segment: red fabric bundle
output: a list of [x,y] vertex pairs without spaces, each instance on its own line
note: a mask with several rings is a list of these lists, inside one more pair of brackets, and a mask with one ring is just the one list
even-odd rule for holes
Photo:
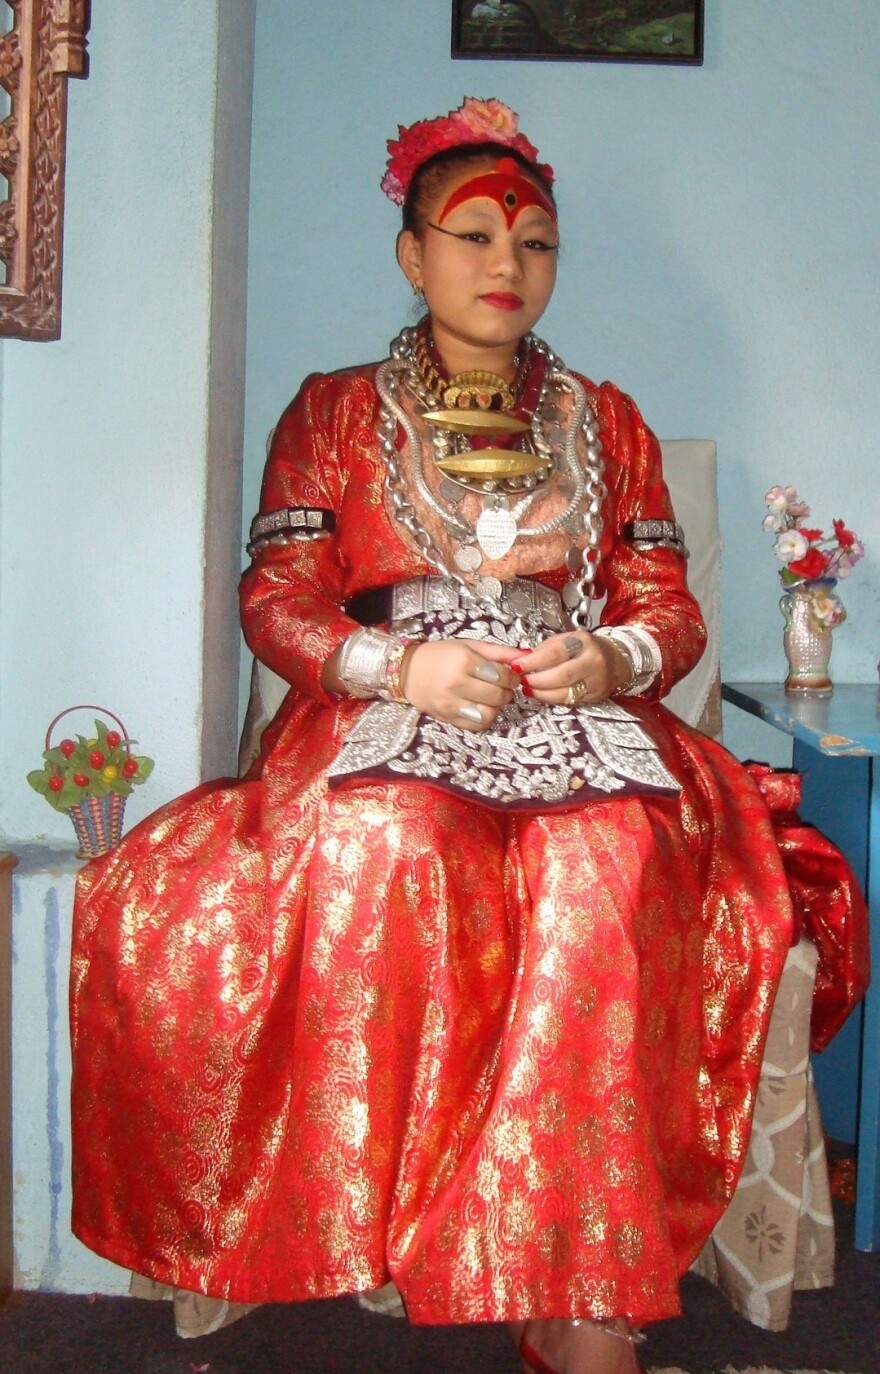
[[765,764],[751,763],[745,765],[755,780],[770,811],[779,850],[789,884],[795,913],[794,944],[804,934],[816,945],[819,957],[811,1018],[811,1047],[815,1052],[824,1049],[865,994],[870,978],[869,927],[867,905],[851,866],[839,849],[814,826],[802,820],[796,812],[801,800],[802,777],[794,771],[775,770]]

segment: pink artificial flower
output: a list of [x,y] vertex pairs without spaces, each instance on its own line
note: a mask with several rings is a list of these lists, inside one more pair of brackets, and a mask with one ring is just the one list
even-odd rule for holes
[[771,512],[780,522],[779,528],[790,527],[810,514],[810,507],[798,497],[796,489],[791,486],[782,487],[777,485],[770,489],[764,498]]
[[863,558],[865,552],[863,543],[853,536],[852,544],[831,554],[834,575],[842,579],[849,576],[855,564]]
[[514,111],[497,99],[480,100],[472,97],[466,97],[460,109],[452,114],[452,119],[456,118],[473,132],[479,135],[481,139],[508,142],[518,133],[518,117]]
[[792,487],[787,487],[775,486],[765,495],[765,501],[771,511],[782,513],[787,509],[788,503],[791,498],[796,496],[796,490]]

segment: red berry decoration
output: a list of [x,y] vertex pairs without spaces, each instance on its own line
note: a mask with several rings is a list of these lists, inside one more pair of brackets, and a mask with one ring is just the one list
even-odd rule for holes
[[137,759],[133,757],[129,757],[122,765],[122,773],[125,778],[129,778],[133,777],[137,774],[139,767],[139,763]]
[[115,749],[121,742],[121,735],[117,732],[112,730],[107,732],[106,739],[106,743],[110,749]]
[[73,774],[73,781],[76,786],[83,788],[88,786],[90,780],[88,774],[78,773]]
[[99,769],[103,767],[105,762],[105,755],[101,750],[95,749],[90,752],[89,757],[89,763],[93,769]]
[[69,759],[75,751],[76,746],[74,741],[68,738],[64,738],[59,745],[60,750],[65,758]]
[[60,792],[64,785],[63,779],[57,774],[53,774],[48,781],[48,789],[54,792]]

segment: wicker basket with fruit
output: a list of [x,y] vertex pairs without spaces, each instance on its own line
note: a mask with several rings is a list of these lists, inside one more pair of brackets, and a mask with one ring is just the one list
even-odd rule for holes
[[[114,713],[97,706],[74,706],[61,711],[50,724],[46,734],[43,768],[29,773],[27,779],[30,785],[45,798],[54,809],[69,813],[79,842],[79,856],[86,858],[107,852],[121,837],[125,802],[135,786],[146,781],[153,769],[153,760],[131,751],[135,741],[128,737],[125,727]],[[52,732],[65,715],[84,710],[103,711],[119,728],[112,728],[102,719],[94,719],[95,733],[90,737],[63,738],[58,744],[52,744]]]

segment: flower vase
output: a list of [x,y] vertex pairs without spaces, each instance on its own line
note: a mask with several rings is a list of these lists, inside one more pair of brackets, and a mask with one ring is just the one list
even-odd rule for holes
[[111,793],[103,797],[87,797],[67,809],[79,842],[78,857],[83,858],[97,857],[112,848],[121,838],[126,797],[117,793]]
[[794,584],[784,593],[779,602],[785,621],[783,644],[789,668],[784,687],[787,692],[818,697],[829,697],[833,691],[833,683],[828,672],[833,643],[833,627],[845,620],[845,610],[834,592],[835,581],[831,578]]

